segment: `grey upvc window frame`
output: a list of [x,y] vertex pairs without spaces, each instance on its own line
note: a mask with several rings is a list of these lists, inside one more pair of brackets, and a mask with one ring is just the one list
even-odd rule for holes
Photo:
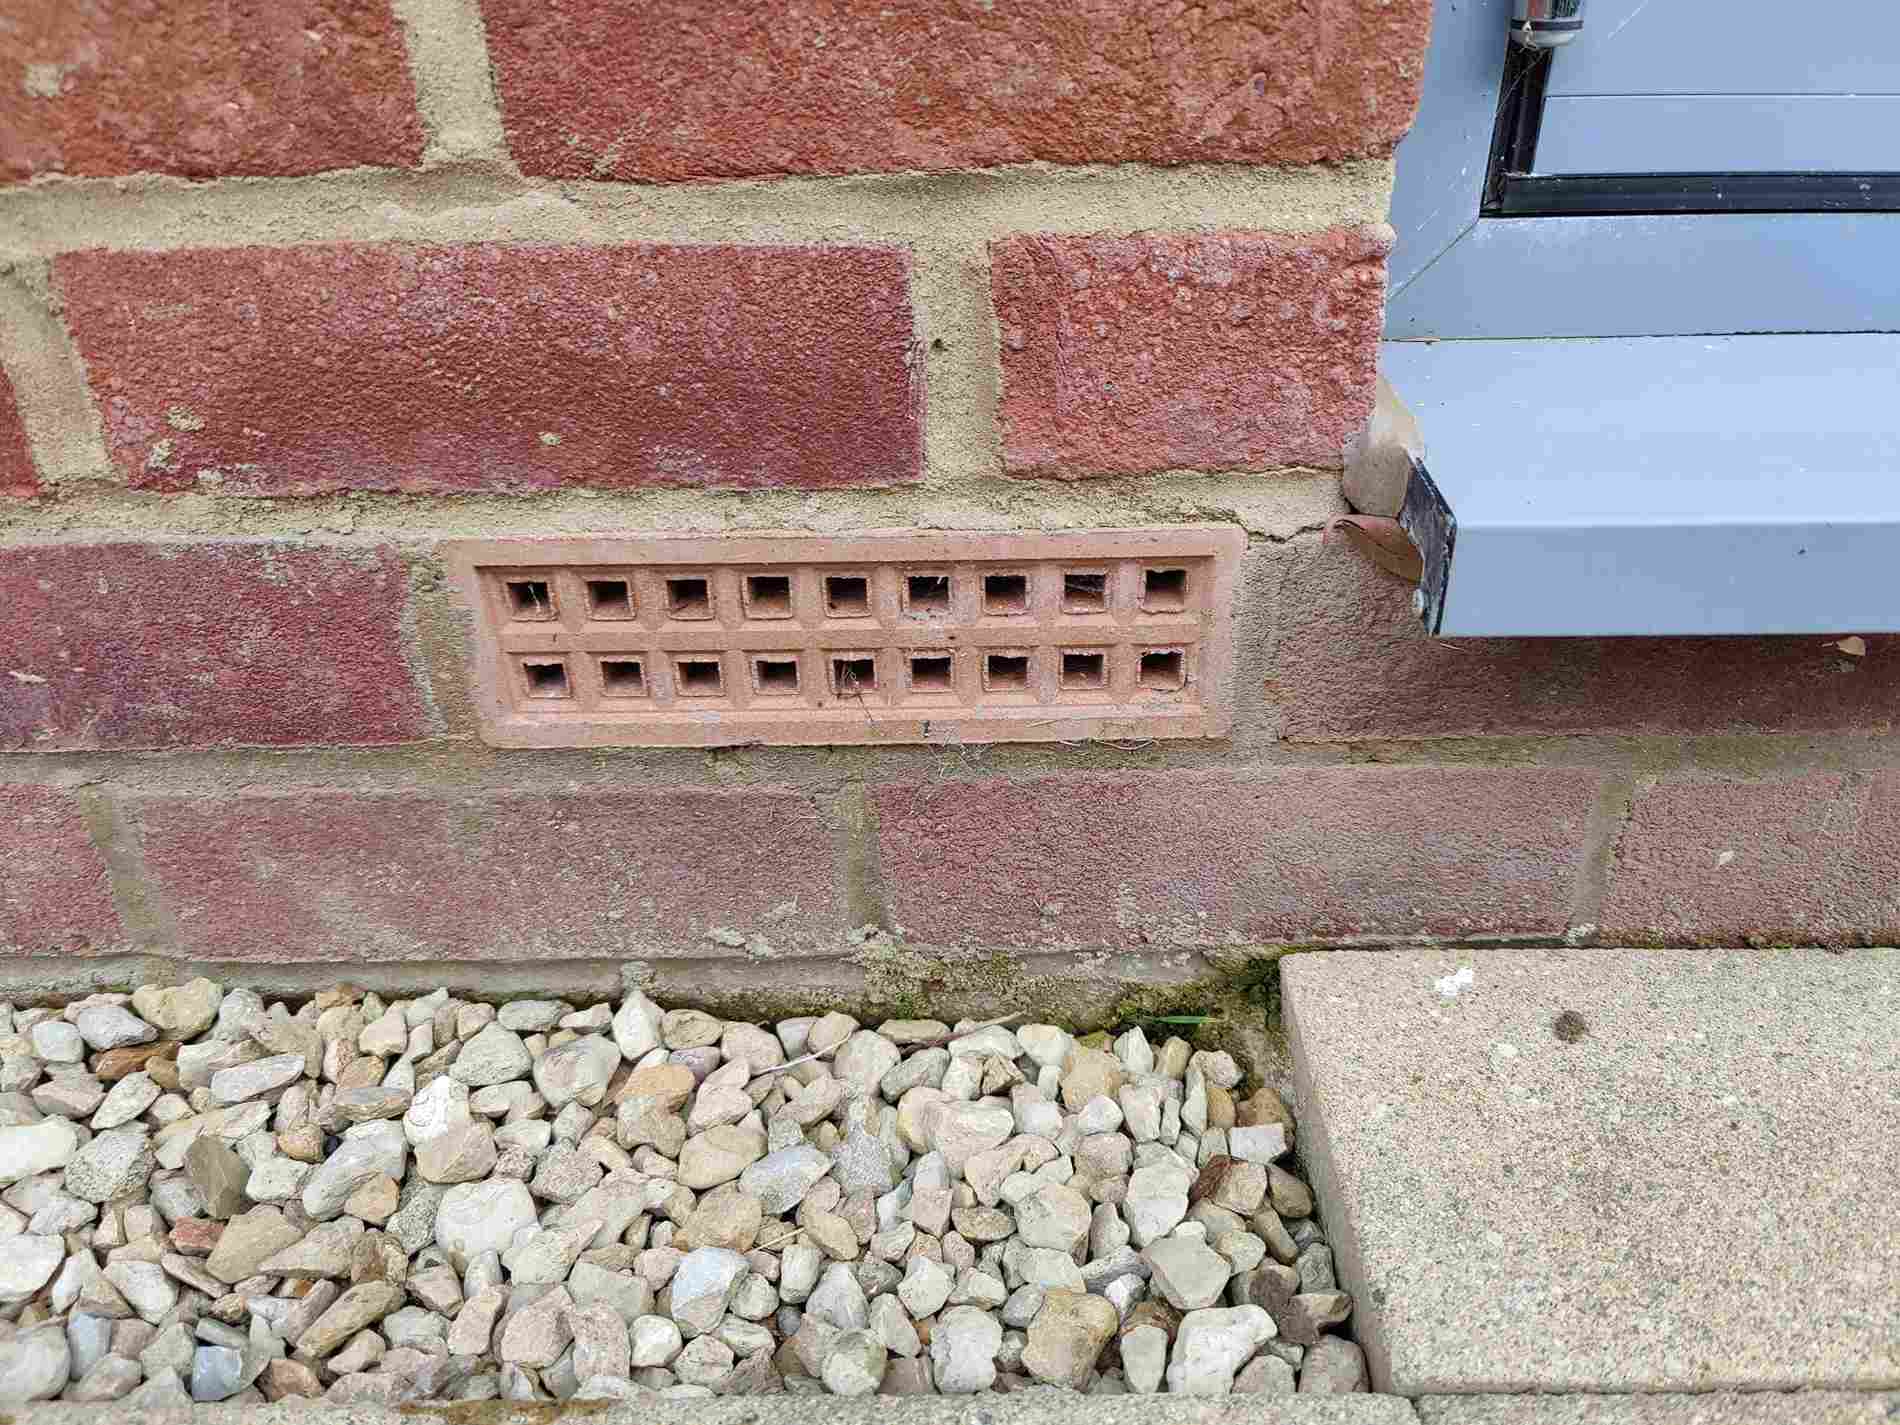
[[1390,275],[1386,335],[1391,340],[1728,334],[1774,332],[1886,332],[1900,330],[1900,261],[1894,260],[1900,214],[1885,212],[1704,213],[1558,217],[1485,216],[1481,213],[1508,39],[1509,0],[1438,0],[1418,120],[1397,151],[1392,219],[1398,238]]
[[1381,368],[1423,433],[1401,519],[1421,549],[1425,570],[1414,603],[1429,633],[1467,637],[1867,633],[1900,630],[1900,352],[1900,213],[1843,211],[1484,217],[1511,0],[1438,0],[1420,115],[1397,154],[1392,218],[1396,231]]

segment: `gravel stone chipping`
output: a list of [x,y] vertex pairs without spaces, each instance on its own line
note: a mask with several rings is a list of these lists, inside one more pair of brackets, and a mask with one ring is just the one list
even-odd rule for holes
[[297,1007],[202,979],[50,1008],[0,1008],[0,1407],[53,1399],[155,1408],[201,1402],[587,1401],[762,1394],[962,1394],[1047,1387],[1098,1394],[1336,1394],[1366,1390],[1366,1373],[1309,1190],[1292,1169],[1293,1115],[1269,1086],[1247,1086],[1231,1056],[1129,1032],[1076,1038],[1057,1025],[896,1020],[866,1026],[841,1012],[756,1026],[628,995],[619,1005],[521,999],[498,1007],[435,993],[396,1001],[342,986]]

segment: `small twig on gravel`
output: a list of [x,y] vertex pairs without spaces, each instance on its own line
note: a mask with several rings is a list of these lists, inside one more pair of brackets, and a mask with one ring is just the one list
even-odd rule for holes
[[953,1031],[945,1035],[909,1046],[907,1051],[914,1052],[918,1050],[946,1046],[955,1040],[967,1037],[990,1027],[1002,1026],[1023,1018],[1023,1014],[1019,1012],[973,1025],[961,1031]]
[[[1024,1017],[1022,1013],[1016,1013],[980,1023],[930,1040],[907,1046],[907,1052],[945,1046],[957,1039],[963,1038],[987,1028],[1005,1025]],[[834,1053],[846,1040],[826,1048],[760,1071],[756,1078],[787,1070],[801,1064],[814,1061]]]
[[781,1072],[806,1062],[811,1062],[832,1054],[844,1041],[840,1043],[772,1067],[761,1070],[755,1077],[764,1077],[774,1073]]

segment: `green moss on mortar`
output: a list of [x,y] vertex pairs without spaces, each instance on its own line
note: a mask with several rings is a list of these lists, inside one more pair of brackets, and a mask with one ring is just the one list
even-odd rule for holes
[[[1037,973],[1009,953],[916,946],[882,932],[867,937],[851,961],[864,972],[861,1018],[1019,1015],[1023,1021],[1054,1022],[1081,1034],[1100,1029],[1116,1033],[1139,1024],[1153,1041],[1178,1034],[1199,1049],[1226,1050],[1261,1079],[1273,1077],[1289,1058],[1279,1013],[1278,959],[1286,949],[1263,947],[1225,951],[1209,973],[1178,982],[1146,983],[1115,970],[1111,957],[1080,956],[1075,970],[1061,974]],[[1196,1023],[1164,1023],[1169,1017],[1197,1019]]]
[[983,1019],[1015,1016],[1017,1021],[1055,1023],[1082,1035],[1140,1025],[1154,1043],[1177,1034],[1198,1049],[1228,1050],[1258,1082],[1281,1083],[1290,1062],[1279,1014],[1278,958],[1305,946],[1233,946],[1211,952],[1148,948],[1021,957],[1008,951],[919,945],[882,930],[854,931],[842,957],[721,965],[719,973],[677,962],[632,960],[523,970],[453,964],[356,966],[354,974],[316,966],[185,965],[145,956],[113,964],[90,961],[35,961],[10,965],[0,996],[22,1004],[62,1004],[89,992],[173,983],[203,972],[231,987],[247,986],[294,1005],[346,979],[374,988],[388,1000],[445,986],[459,999],[495,1002],[555,995],[582,1004],[619,999],[627,989],[640,988],[664,1007],[698,1008],[722,1017],[759,1023],[842,1010],[871,1025],[888,1018]]
[[1170,950],[1094,951],[1026,959],[1010,952],[912,943],[902,936],[868,927],[852,934],[843,974],[817,967],[779,966],[796,973],[762,984],[699,983],[629,964],[623,978],[664,1005],[699,1008],[716,1015],[758,1023],[841,1010],[870,1025],[889,1018],[980,1019],[1014,1016],[1017,1022],[1052,1022],[1084,1036],[1101,1030],[1114,1034],[1139,1024],[1154,1043],[1177,1034],[1198,1049],[1227,1050],[1260,1081],[1279,1082],[1290,1060],[1279,1021],[1278,958],[1294,947],[1236,946],[1211,954]]

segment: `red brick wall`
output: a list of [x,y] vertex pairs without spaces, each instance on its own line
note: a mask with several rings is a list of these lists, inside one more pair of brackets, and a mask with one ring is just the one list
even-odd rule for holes
[[39,492],[39,481],[30,455],[25,428],[18,409],[12,384],[4,371],[0,369],[0,497],[29,497]]
[[1181,238],[1016,238],[995,247],[992,280],[1002,353],[1004,454],[1011,475],[1087,477],[1171,469],[1246,470],[1289,465],[1335,467],[1345,443],[1369,415],[1364,372],[1381,327],[1386,241],[1381,233],[1336,228],[1313,236],[1222,234]]
[[[0,952],[287,961],[837,957],[868,922],[946,950],[1183,955],[1265,943],[1427,938],[1848,941],[1899,935],[1890,742],[1900,645],[1875,639],[1858,659],[1818,639],[1435,643],[1419,633],[1404,586],[1321,540],[1345,444],[1370,410],[1384,286],[1389,158],[1417,103],[1427,7],[1356,0],[991,5],[980,0],[400,0],[288,0],[269,6],[95,0],[0,24],[0,810]],[[504,752],[482,746],[470,713],[467,633],[438,548],[449,537],[670,531],[1104,527],[1211,521],[1251,531],[1236,607],[1236,732],[1223,742],[941,749]]]
[[781,5],[669,0],[629,5],[607,0],[483,0],[511,151],[526,171],[568,177],[667,182],[762,175],[972,169],[1024,163],[1192,162],[1307,163],[1389,152],[1409,123],[1415,97],[1425,8],[1341,0],[1220,0],[1192,7],[1129,0],[1014,6],[971,0],[823,0]]
[[212,472],[224,494],[302,494],[343,490],[437,491],[674,485],[726,488],[902,483],[919,477],[919,388],[912,372],[906,254],[893,249],[858,247],[411,245],[389,243],[137,253],[90,251],[60,256],[54,267],[68,323],[96,386],[111,454],[128,485],[172,491],[194,489]]
[[9,77],[0,87],[0,179],[16,181],[52,174],[111,176],[150,172],[203,177],[303,174],[367,164],[414,165],[421,157],[423,127],[416,112],[401,35],[389,6],[376,0],[272,0],[267,4],[232,5],[228,0],[82,0],[16,7],[0,35],[0,57]]

